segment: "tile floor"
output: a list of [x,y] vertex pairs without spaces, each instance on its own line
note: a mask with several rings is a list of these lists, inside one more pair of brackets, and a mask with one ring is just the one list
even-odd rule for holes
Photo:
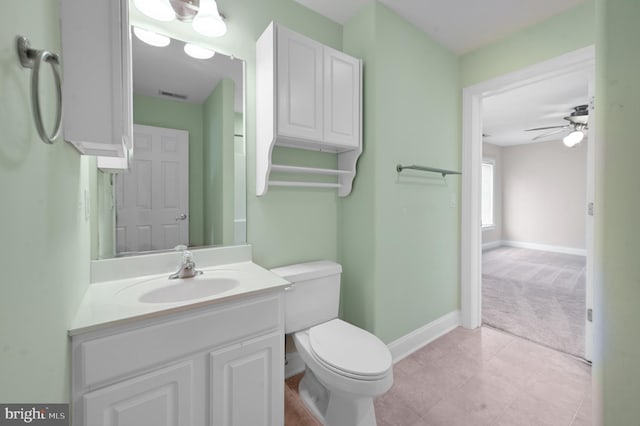
[[394,365],[394,386],[374,402],[379,426],[415,426],[419,425],[474,426],[519,426],[523,425],[540,426],[554,425],[575,426],[591,425],[591,377],[590,366],[570,356],[520,338],[486,327],[473,330],[457,328]]

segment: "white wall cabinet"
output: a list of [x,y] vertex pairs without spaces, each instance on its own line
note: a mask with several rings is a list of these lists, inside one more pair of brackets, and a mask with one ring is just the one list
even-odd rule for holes
[[[257,70],[257,195],[263,195],[270,186],[317,186],[338,188],[339,196],[345,196],[350,193],[357,160],[362,151],[362,64],[360,60],[338,51],[272,22],[258,40],[256,48]],[[274,146],[280,146],[337,153],[339,166],[337,170],[322,169],[287,165],[272,165],[271,156]],[[337,179],[336,183],[277,181],[271,179],[271,172],[335,175]]]
[[[127,0],[60,0],[60,11],[62,42],[63,93],[63,137],[82,154],[109,157],[127,158],[133,148],[132,113],[131,39],[129,24]],[[127,161],[112,161],[109,166],[115,169],[127,167]]]
[[138,426],[173,425],[177,426],[232,425],[240,426],[249,425],[282,426],[284,419],[284,335],[283,300],[280,290],[262,295],[151,319],[72,336],[72,425],[77,426]]

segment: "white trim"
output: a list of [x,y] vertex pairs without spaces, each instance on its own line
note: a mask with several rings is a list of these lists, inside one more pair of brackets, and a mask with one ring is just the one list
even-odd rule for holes
[[595,47],[592,45],[531,66],[524,69],[509,73],[463,89],[462,175],[461,212],[461,267],[460,271],[461,283],[461,313],[462,325],[467,328],[478,328],[481,324],[481,244],[480,207],[480,165],[482,158],[482,128],[481,105],[482,98],[489,95],[500,93],[519,87],[580,70],[593,70],[595,66]]
[[394,363],[398,362],[429,343],[454,329],[460,325],[460,310],[455,310],[438,318],[431,322],[399,338],[388,344],[389,349],[391,352]]
[[482,251],[486,251],[492,249],[497,248],[503,245],[503,241],[501,240],[491,241],[493,242],[484,243],[482,246]]
[[501,245],[512,247],[521,248],[551,252],[558,253],[574,255],[585,256],[588,254],[586,249],[558,246],[527,242],[507,240],[503,240]]

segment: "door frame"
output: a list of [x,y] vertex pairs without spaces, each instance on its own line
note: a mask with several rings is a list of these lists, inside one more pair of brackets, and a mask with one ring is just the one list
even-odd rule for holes
[[[488,96],[497,94],[540,81],[578,71],[589,71],[591,75],[589,84],[590,98],[593,94],[595,70],[595,46],[591,45],[504,75],[463,88],[462,121],[462,180],[461,203],[461,322],[463,327],[472,329],[481,326],[481,283],[482,234],[480,220],[481,192],[482,131],[482,98]],[[587,215],[586,238],[587,259],[586,276],[586,309],[593,309],[593,218]],[[587,153],[587,204],[594,201],[594,167],[595,138],[593,113],[591,113]],[[587,322],[585,310],[585,358],[590,360],[593,346],[593,335],[591,323]]]

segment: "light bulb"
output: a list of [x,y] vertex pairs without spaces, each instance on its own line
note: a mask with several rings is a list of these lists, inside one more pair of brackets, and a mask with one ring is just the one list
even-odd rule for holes
[[137,38],[146,43],[152,46],[160,47],[164,47],[170,45],[170,38],[166,36],[159,34],[155,32],[136,27],[134,27],[133,31]]
[[175,12],[167,0],[134,0],[134,5],[140,12],[149,17],[162,22],[169,22],[175,20]]
[[219,14],[215,0],[201,0],[199,11],[192,23],[194,30],[203,35],[210,37],[219,37],[227,33],[227,28],[223,19]]
[[584,137],[584,133],[581,131],[573,131],[568,135],[563,138],[563,142],[565,146],[570,147],[572,147],[576,145],[582,141]]
[[211,50],[192,44],[187,43],[184,47],[184,50],[186,54],[196,59],[208,59],[214,56],[215,52]]

